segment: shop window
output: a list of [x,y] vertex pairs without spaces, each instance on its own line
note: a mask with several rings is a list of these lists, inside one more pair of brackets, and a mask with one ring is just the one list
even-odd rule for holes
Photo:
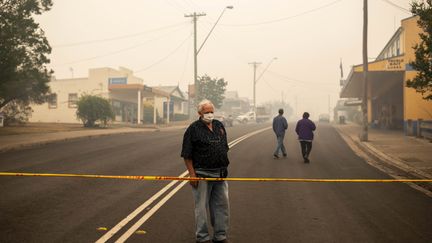
[[71,108],[76,108],[77,106],[78,98],[78,94],[76,93],[69,93],[68,102],[68,107]]
[[57,107],[57,94],[51,94],[48,98],[48,108],[51,109],[56,109]]

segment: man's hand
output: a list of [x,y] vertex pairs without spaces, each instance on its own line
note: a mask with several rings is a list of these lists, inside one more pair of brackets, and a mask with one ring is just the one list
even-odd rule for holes
[[199,181],[195,180],[197,181],[192,181],[192,180],[189,182],[192,187],[196,189],[198,186]]
[[[196,177],[195,170],[193,166],[192,160],[188,159],[184,159],[186,166],[189,172],[189,176],[192,177]],[[190,184],[193,188],[197,188],[198,186],[199,181],[195,180],[197,181],[190,180],[189,182]]]
[[[194,188],[197,188],[198,186],[199,181],[197,180],[191,180],[189,181],[190,185]],[[193,172],[188,175],[191,177],[197,177],[195,173],[196,172]]]

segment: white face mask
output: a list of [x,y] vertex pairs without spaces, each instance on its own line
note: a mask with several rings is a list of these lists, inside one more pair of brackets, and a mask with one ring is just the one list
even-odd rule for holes
[[211,123],[214,118],[214,114],[212,113],[207,113],[202,115],[204,116],[202,117],[203,121],[207,123]]

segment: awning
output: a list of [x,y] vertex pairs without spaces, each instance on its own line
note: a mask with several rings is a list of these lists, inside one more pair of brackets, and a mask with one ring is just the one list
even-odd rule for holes
[[[404,80],[404,71],[369,71],[368,74],[369,88],[368,97],[373,98],[379,96],[386,92],[396,85],[402,85]],[[363,98],[364,91],[363,76],[363,72],[359,72],[352,69],[340,94],[340,98]]]
[[136,96],[137,92],[141,91],[142,98],[143,97],[151,97],[158,96],[169,97],[170,95],[164,91],[153,88],[140,84],[110,84],[108,88],[110,91],[124,96]]

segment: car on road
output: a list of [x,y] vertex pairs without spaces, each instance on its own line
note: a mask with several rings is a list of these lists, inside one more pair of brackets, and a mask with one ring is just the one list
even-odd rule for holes
[[319,117],[319,122],[325,122],[329,123],[330,122],[330,118],[329,114],[320,114]]

